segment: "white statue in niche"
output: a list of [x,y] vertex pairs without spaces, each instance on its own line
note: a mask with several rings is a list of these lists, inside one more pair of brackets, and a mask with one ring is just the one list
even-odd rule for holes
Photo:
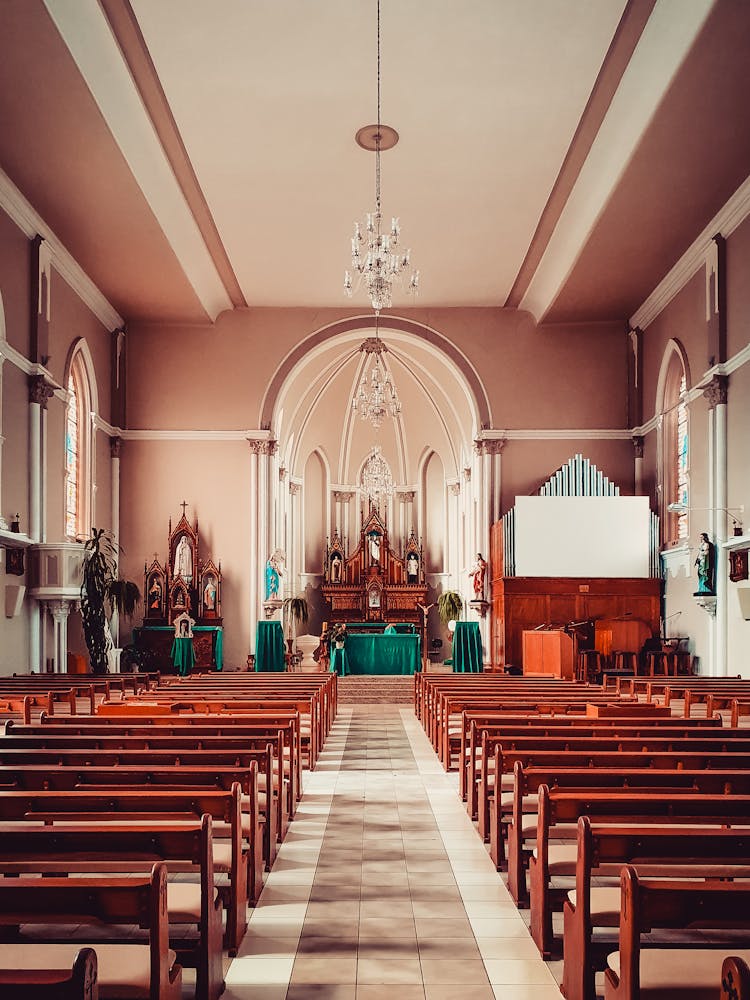
[[378,532],[373,531],[369,535],[369,545],[371,564],[376,565],[380,563],[381,537]]
[[188,583],[192,581],[193,570],[192,563],[192,551],[187,536],[182,535],[175,550],[174,575],[179,576]]

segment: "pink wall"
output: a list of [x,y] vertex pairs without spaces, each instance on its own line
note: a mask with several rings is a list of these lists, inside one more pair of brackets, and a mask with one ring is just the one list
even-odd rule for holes
[[29,354],[30,331],[29,314],[29,267],[30,253],[28,240],[5,213],[0,210],[0,290],[2,294],[6,324],[6,334],[8,342],[25,356]]
[[729,358],[745,347],[750,341],[750,332],[748,328],[748,316],[750,316],[750,266],[750,219],[746,219],[727,240],[727,349]]

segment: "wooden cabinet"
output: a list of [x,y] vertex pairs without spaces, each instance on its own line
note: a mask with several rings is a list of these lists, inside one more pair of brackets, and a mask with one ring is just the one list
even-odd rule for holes
[[523,655],[523,674],[544,674],[564,679],[572,679],[574,675],[574,645],[572,637],[561,630],[537,630],[533,631],[524,631],[522,635]]

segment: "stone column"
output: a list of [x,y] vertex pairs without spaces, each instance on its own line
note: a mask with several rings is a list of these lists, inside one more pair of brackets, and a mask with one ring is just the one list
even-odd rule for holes
[[258,494],[259,474],[258,467],[261,442],[250,439],[249,514],[250,526],[249,550],[248,554],[250,571],[249,576],[250,643],[251,652],[255,652],[255,642],[257,622],[261,614],[261,606],[265,565],[261,560],[258,544]]
[[398,494],[399,504],[399,529],[404,547],[413,529],[418,535],[417,527],[414,523],[414,503],[416,496],[416,491],[402,491]]
[[712,505],[714,509],[713,530],[715,550],[716,615],[715,620],[715,660],[712,672],[718,676],[726,676],[728,667],[727,656],[727,640],[728,622],[727,609],[728,587],[728,555],[722,544],[727,538],[727,412],[728,380],[727,376],[714,376],[703,393],[713,414],[713,462],[709,471],[714,484]]
[[[117,575],[119,575],[120,506],[120,461],[122,445],[122,439],[118,436],[110,438],[111,476],[111,529],[114,546],[114,557]],[[119,628],[119,615],[115,609],[111,618],[111,630],[115,647],[119,647],[120,643]]]
[[335,530],[338,530],[340,539],[345,552],[349,556],[349,542],[351,513],[350,504],[355,495],[355,491],[351,490],[344,491],[335,491],[333,495],[336,503],[336,512],[337,522],[334,526]]
[[302,487],[300,482],[290,481],[289,485],[290,503],[290,511],[289,538],[291,551],[287,553],[287,562],[289,573],[290,596],[294,596],[298,588],[302,558],[302,520],[300,508]]
[[634,491],[635,495],[643,495],[643,467],[644,445],[644,438],[641,436],[634,436],[632,440],[634,449]]
[[53,620],[54,634],[54,673],[64,673],[67,669],[67,622],[70,611],[70,604],[66,601],[51,601],[48,607]]
[[[41,467],[42,419],[42,408],[46,409],[47,403],[53,391],[42,375],[35,375],[29,377],[29,520],[28,535],[35,542],[41,541],[42,519],[41,493],[42,471]],[[29,607],[29,653],[30,671],[40,672],[40,610],[38,602],[32,601]]]
[[[460,592],[460,555],[461,515],[460,499],[461,495],[461,484],[459,480],[448,484],[449,496],[453,509],[449,514],[446,536],[449,542],[450,552],[448,563],[453,588]],[[451,519],[453,523],[452,528],[450,523]]]

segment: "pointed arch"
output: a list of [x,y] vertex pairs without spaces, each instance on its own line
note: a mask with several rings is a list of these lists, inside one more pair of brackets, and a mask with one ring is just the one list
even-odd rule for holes
[[64,459],[65,465],[64,514],[65,534],[69,538],[88,536],[93,523],[95,467],[94,417],[98,411],[98,395],[93,361],[89,347],[84,338],[78,338],[71,346],[65,368],[64,385],[67,395],[64,435]]
[[[689,437],[689,409],[687,403],[687,395],[690,388],[690,375],[687,355],[682,344],[673,338],[666,346],[660,369],[657,386],[656,409],[660,419],[659,448],[659,480],[662,545],[673,546],[686,542],[689,536],[689,464],[690,460]],[[677,504],[686,509],[679,511],[670,511],[669,506]]]

